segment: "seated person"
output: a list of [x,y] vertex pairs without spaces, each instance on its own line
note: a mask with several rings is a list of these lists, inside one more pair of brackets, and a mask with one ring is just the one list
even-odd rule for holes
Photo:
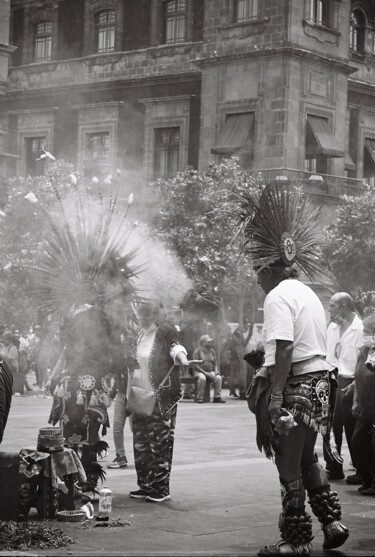
[[214,397],[213,402],[218,403],[225,403],[226,401],[221,398],[221,394],[222,378],[217,369],[216,359],[216,355],[212,345],[213,340],[209,335],[205,334],[200,337],[198,346],[194,351],[193,356],[193,360],[200,360],[203,362],[193,364],[193,376],[198,378],[197,389],[198,389],[197,398],[197,403],[203,403],[204,391],[207,380],[212,382],[214,386]]

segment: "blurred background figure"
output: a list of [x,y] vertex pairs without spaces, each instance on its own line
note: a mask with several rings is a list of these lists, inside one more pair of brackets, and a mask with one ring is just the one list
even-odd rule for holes
[[225,403],[226,401],[221,398],[222,378],[217,367],[216,353],[213,347],[213,339],[207,334],[205,334],[200,337],[198,345],[193,354],[193,360],[202,360],[202,363],[197,364],[193,364],[193,368],[194,376],[198,378],[197,389],[198,389],[197,398],[197,403],[202,403],[204,398],[204,392],[206,384],[206,380],[214,384],[214,397],[213,402],[218,403]]

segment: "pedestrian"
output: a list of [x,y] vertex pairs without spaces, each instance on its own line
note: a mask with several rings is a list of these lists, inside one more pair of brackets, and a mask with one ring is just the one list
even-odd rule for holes
[[363,346],[360,351],[355,372],[355,378],[354,382],[350,384],[344,398],[348,397],[349,400],[353,400],[352,412],[356,420],[354,431],[351,440],[352,451],[355,456],[355,463],[359,474],[362,479],[362,485],[357,489],[361,494],[375,496],[375,404],[374,406],[375,394],[375,313],[363,319]]
[[11,404],[12,394],[13,378],[11,370],[6,361],[2,360],[0,362],[0,444],[2,443],[4,432],[6,426]]
[[29,334],[29,350],[30,368],[34,370],[35,376],[35,381],[34,386],[41,387],[41,373],[39,367],[39,353],[41,346],[40,326],[35,324],[35,327],[31,329],[31,331]]
[[19,348],[18,352],[19,358],[19,372],[24,375],[24,387],[27,391],[31,392],[33,390],[28,383],[27,376],[29,369],[28,353],[29,351],[29,344],[26,331],[24,331],[20,337],[19,341]]
[[117,469],[127,467],[128,463],[125,451],[124,438],[124,430],[127,416],[126,405],[126,397],[128,381],[128,375],[131,370],[129,365],[125,358],[124,343],[124,336],[120,334],[120,341],[114,354],[112,367],[114,368],[113,379],[113,385],[109,393],[110,398],[114,401],[113,436],[115,447],[116,455],[113,461],[107,465],[109,469]]
[[200,337],[198,345],[193,354],[193,360],[199,360],[202,362],[193,364],[193,371],[194,375],[197,379],[197,403],[203,403],[206,382],[213,383],[214,387],[214,394],[213,403],[225,403],[226,401],[221,398],[222,378],[217,367],[216,353],[213,347],[213,339],[207,334],[205,334]]
[[[327,361],[337,369],[338,387],[335,406],[332,431],[334,444],[338,454],[341,456],[342,441],[344,431],[352,463],[356,469],[356,456],[353,452],[351,441],[355,426],[356,420],[352,413],[352,399],[345,395],[345,389],[354,382],[354,375],[359,351],[363,344],[363,325],[361,320],[354,311],[354,302],[351,296],[345,292],[338,292],[332,296],[329,305],[331,321],[327,331]],[[343,464],[336,460],[330,459],[325,456],[329,479],[341,479],[345,477],[343,470]],[[346,477],[346,483],[353,485],[362,485],[362,479],[357,472]]]
[[[157,300],[151,300],[139,305],[137,310],[139,322],[142,328],[137,342],[137,359],[140,369],[135,369],[128,387],[134,386],[156,392],[156,403],[151,416],[147,417],[138,414],[133,411],[132,416],[134,457],[139,489],[129,493],[130,498],[143,499],[152,502],[162,502],[170,499],[170,477],[172,462],[175,429],[177,413],[177,403],[181,396],[181,385],[178,365],[188,366],[187,354],[186,350],[180,343],[179,337],[175,327],[166,320],[166,316],[162,306]],[[171,369],[174,363],[175,365],[161,389],[157,390]]]
[[0,354],[6,359],[12,372],[16,374],[19,370],[19,358],[18,351],[17,347],[13,344],[13,333],[7,330],[3,335],[3,344],[1,348]]
[[[244,365],[243,356],[244,349],[241,340],[238,325],[231,336],[230,349],[231,371],[229,386],[230,398],[245,399],[245,382],[244,382],[242,369]],[[236,389],[238,385],[239,393],[237,396]]]
[[264,449],[269,458],[274,455],[281,487],[282,509],[279,522],[281,540],[260,550],[259,555],[309,555],[311,551],[312,529],[311,518],[305,510],[305,489],[308,494],[312,510],[322,524],[324,539],[323,549],[337,548],[348,538],[348,529],[340,522],[341,514],[337,493],[331,490],[324,470],[318,462],[315,446],[318,431],[325,434],[330,425],[332,414],[331,390],[335,380],[326,361],[326,322],[324,309],[319,299],[312,289],[298,279],[298,269],[302,270],[312,279],[315,272],[320,271],[315,255],[318,245],[314,232],[317,220],[317,213],[298,189],[279,189],[275,186],[269,186],[243,196],[241,216],[247,250],[252,258],[258,281],[266,295],[264,303],[264,338],[265,362],[252,383],[264,387],[256,401],[257,435],[258,446]]

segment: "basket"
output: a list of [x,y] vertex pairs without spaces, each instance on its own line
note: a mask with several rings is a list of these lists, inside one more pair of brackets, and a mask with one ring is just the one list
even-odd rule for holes
[[63,429],[60,427],[46,427],[40,429],[39,432],[37,444],[37,450],[44,452],[51,452],[62,451],[64,448],[64,444]]
[[63,436],[63,428],[61,427],[57,427],[50,426],[42,428],[39,431],[39,435],[44,437],[59,438]]
[[78,510],[66,510],[64,511],[58,511],[57,514],[57,519],[61,521],[68,522],[83,522],[86,518],[86,514],[84,511]]

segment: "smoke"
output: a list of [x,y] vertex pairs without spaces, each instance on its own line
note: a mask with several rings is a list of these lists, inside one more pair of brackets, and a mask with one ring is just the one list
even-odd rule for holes
[[[133,194],[129,194],[128,200],[122,199],[113,213],[108,231],[111,245],[116,245],[119,256],[125,256],[134,250],[135,255],[131,262],[131,266],[141,270],[131,281],[143,298],[155,298],[162,302],[165,308],[170,308],[178,306],[185,294],[192,287],[192,282],[187,277],[181,264],[171,250],[160,239],[156,238],[154,233],[146,223],[140,223],[132,218],[133,208]],[[83,239],[86,235],[93,239],[98,238],[97,229],[103,218],[108,218],[109,212],[109,201],[111,197],[109,193],[100,194],[99,189],[86,194],[78,193],[81,203],[77,203],[77,191],[65,197],[61,205],[53,211],[53,220],[59,227],[67,224],[75,236],[80,236],[84,230]],[[126,292],[125,280],[121,282],[118,278],[112,278],[106,275],[105,280],[105,296],[108,312],[113,313],[117,322],[125,308],[128,313],[131,291]],[[100,258],[100,254],[90,249],[93,257]],[[86,242],[83,242],[85,250],[87,249]]]
[[143,271],[139,276],[136,282],[136,286],[140,289],[142,295],[160,300],[166,309],[179,305],[187,291],[192,287],[192,282],[187,276],[181,264],[171,250],[159,239],[155,237],[149,227],[145,224],[140,224],[133,232],[130,239],[129,247],[138,247],[138,251],[135,260],[136,264],[142,266]]

